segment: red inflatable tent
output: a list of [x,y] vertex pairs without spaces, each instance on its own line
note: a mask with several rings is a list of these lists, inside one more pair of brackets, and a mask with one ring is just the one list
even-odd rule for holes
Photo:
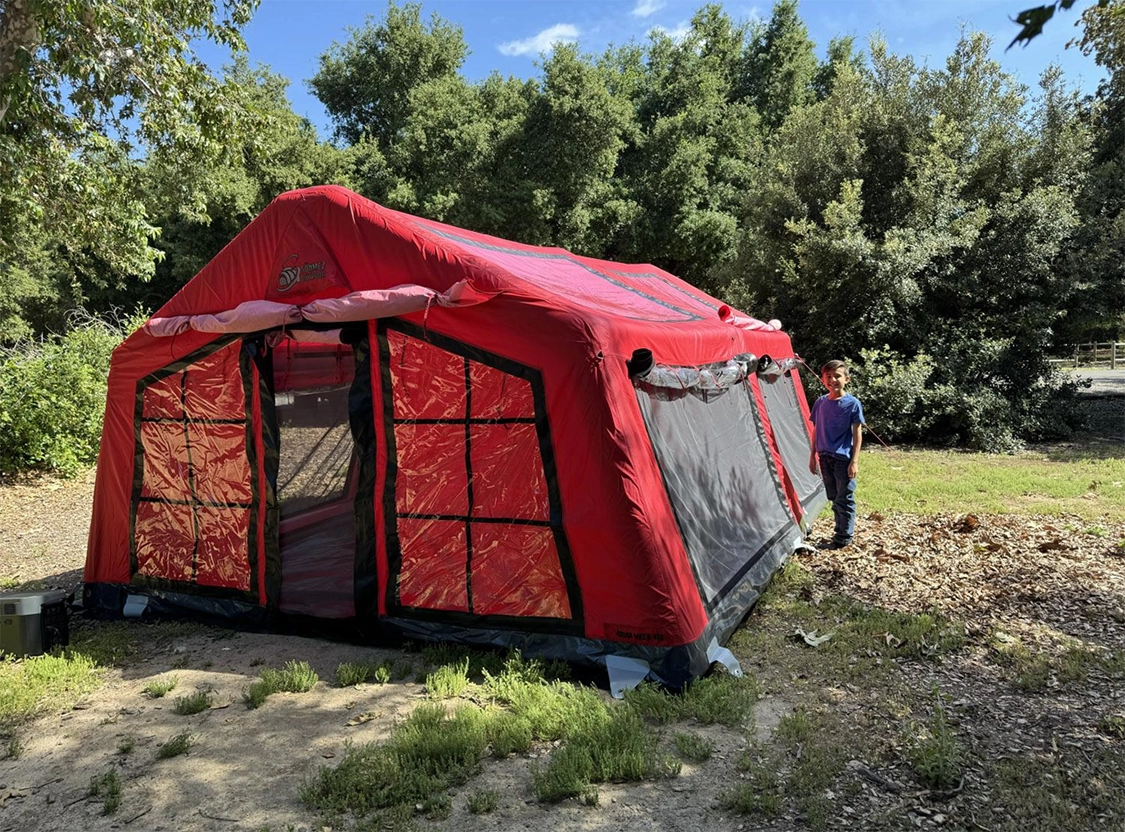
[[85,605],[95,613],[192,615],[265,624],[275,620],[339,619],[362,633],[520,648],[525,654],[599,664],[621,657],[676,686],[702,673],[780,564],[802,540],[802,518],[824,503],[820,480],[810,473],[807,408],[788,334],[739,313],[652,265],[622,265],[505,241],[389,210],[339,187],[319,187],[282,194],[145,325],[113,354],[85,575]]

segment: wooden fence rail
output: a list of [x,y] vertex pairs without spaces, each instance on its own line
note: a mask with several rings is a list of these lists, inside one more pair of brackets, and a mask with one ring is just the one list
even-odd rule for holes
[[1125,366],[1125,342],[1115,342],[1111,341],[1081,344],[1075,345],[1070,356],[1051,359],[1052,363],[1061,366],[1087,367],[1102,366],[1114,369]]

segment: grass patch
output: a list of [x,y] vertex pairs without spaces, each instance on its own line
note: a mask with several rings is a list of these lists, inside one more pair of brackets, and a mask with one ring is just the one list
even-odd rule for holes
[[84,655],[50,654],[21,659],[9,658],[0,659],[0,733],[7,733],[20,724],[52,708],[64,707],[76,701],[83,695],[96,689],[101,683],[99,669],[92,659]]
[[634,710],[627,707],[608,707],[598,699],[595,705],[573,708],[568,719],[565,744],[554,752],[547,767],[532,769],[532,791],[541,801],[556,802],[568,797],[580,797],[588,802],[596,793],[591,790],[591,784],[609,781],[624,782],[678,775],[681,762],[659,750],[659,737],[647,727],[641,716]]
[[776,817],[780,813],[783,803],[783,796],[781,779],[771,759],[765,761],[754,759],[749,750],[739,761],[739,768],[745,781],[720,795],[720,805],[726,810],[742,815],[758,815],[768,818]]
[[478,790],[469,795],[467,802],[467,808],[470,813],[477,815],[490,813],[499,807],[500,800],[500,796],[498,792],[494,790]]
[[681,756],[688,761],[699,763],[708,760],[714,753],[716,747],[714,741],[701,735],[693,733],[678,732],[673,735],[674,744]]
[[452,664],[442,665],[426,677],[425,685],[428,698],[433,699],[445,699],[454,698],[462,694],[470,686],[469,671],[469,658],[465,657]]
[[157,755],[159,759],[167,759],[182,755],[187,753],[193,744],[193,738],[187,733],[182,733],[174,736],[158,748]]
[[134,751],[136,744],[135,738],[130,736],[131,737],[125,737],[120,740],[117,747],[117,752],[119,755],[126,756]]
[[488,743],[485,713],[474,706],[464,704],[450,715],[440,703],[425,703],[418,706],[405,721],[397,725],[387,743],[348,747],[340,764],[333,768],[324,768],[301,788],[300,794],[306,805],[332,816],[352,814],[359,817],[398,807],[412,807],[467,781],[478,769]]
[[[348,747],[339,766],[323,769],[302,787],[301,795],[306,804],[331,818],[351,814],[362,820],[362,826],[386,822],[387,812],[397,818],[420,805],[426,816],[440,818],[449,814],[451,803],[445,795],[477,773],[487,752],[497,758],[530,748],[535,741],[562,740],[547,764],[533,771],[533,791],[544,802],[575,796],[593,805],[597,802],[597,783],[674,775],[680,771],[680,762],[660,750],[660,737],[648,728],[640,714],[628,705],[607,704],[597,691],[547,678],[551,666],[511,653],[492,669],[481,666],[482,681],[476,690],[485,705],[463,703],[451,711],[438,701],[419,705],[385,743]],[[466,684],[472,662],[463,654],[452,667],[453,688]],[[441,689],[432,673],[427,683],[435,692]]]
[[143,693],[150,698],[154,699],[163,697],[177,687],[178,679],[175,675],[154,680],[146,684],[143,689]]
[[1051,686],[1052,681],[1066,685],[1076,685],[1086,681],[1091,671],[1098,671],[1114,678],[1125,677],[1125,654],[1121,651],[1108,651],[1091,649],[1079,643],[1067,643],[1057,650],[1032,650],[1017,637],[998,630],[990,639],[991,654],[997,664],[1009,670],[1014,687],[1026,693],[1042,693]]
[[680,694],[672,694],[655,684],[646,682],[624,693],[625,704],[645,719],[661,724],[666,724],[693,718],[703,724],[721,724],[733,727],[750,722],[761,689],[752,677],[746,676],[740,678],[724,674],[716,674],[694,681]]
[[177,698],[174,703],[173,710],[176,714],[183,715],[193,715],[209,709],[211,704],[211,693],[208,691],[197,691],[195,693]]
[[244,701],[249,709],[259,708],[270,695],[280,692],[302,693],[310,690],[319,682],[319,677],[307,662],[289,661],[284,669],[264,668],[260,671],[260,678],[250,686],[244,695]]
[[904,512],[926,515],[952,513],[1042,515],[1075,514],[1093,523],[1110,524],[1125,522],[1125,503],[1113,483],[1125,480],[1125,460],[1118,455],[1080,457],[1053,455],[1032,451],[1009,456],[951,451],[874,449],[864,456],[864,483],[857,493],[860,512]]
[[745,815],[777,816],[787,804],[806,817],[808,826],[815,830],[828,828],[833,809],[825,794],[844,770],[846,761],[861,752],[854,736],[850,736],[830,711],[798,709],[780,720],[771,745],[749,747],[737,762],[744,782],[719,796],[721,804],[730,811]]
[[391,680],[391,662],[386,660],[381,662],[346,662],[338,665],[335,678],[335,686],[340,687],[347,687],[372,682],[380,684],[385,684]]
[[888,658],[904,658],[923,659],[953,653],[961,649],[965,642],[963,627],[935,613],[898,613],[854,602],[849,599],[836,597],[828,600],[828,611],[838,610],[843,621],[840,631],[844,648],[854,650],[875,649]]
[[87,793],[88,797],[100,797],[103,801],[103,815],[109,815],[115,813],[120,807],[122,800],[122,784],[120,776],[115,768],[110,768],[105,774],[91,779]]
[[1050,755],[1036,755],[1002,758],[989,765],[990,801],[999,810],[991,816],[989,826],[996,832],[1052,832],[1056,830],[1113,828],[1125,815],[1125,790],[1120,787],[1120,752],[1112,748],[1104,748],[1088,753],[1066,750]]

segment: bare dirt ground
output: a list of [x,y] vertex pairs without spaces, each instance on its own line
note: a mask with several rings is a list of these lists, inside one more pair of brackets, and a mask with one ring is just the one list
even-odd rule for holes
[[[417,679],[340,689],[330,684],[340,662],[402,657],[402,652],[288,636],[199,629],[177,638],[151,641],[118,667],[105,672],[103,685],[72,708],[43,715],[21,731],[19,757],[0,759],[0,832],[60,832],[64,830],[323,830],[322,822],[301,803],[297,792],[305,778],[341,757],[348,745],[382,739],[425,695]],[[1049,761],[1122,752],[1125,742],[1098,730],[1110,718],[1125,718],[1125,697],[1119,680],[1093,674],[1080,688],[1050,680],[1045,694],[1018,691],[989,663],[986,634],[1001,629],[1030,643],[1056,644],[1064,636],[1096,649],[1125,650],[1125,527],[1036,518],[868,516],[852,549],[799,556],[817,580],[812,599],[839,593],[890,610],[918,613],[933,609],[964,622],[970,646],[948,662],[901,662],[900,683],[922,696],[935,683],[950,695],[957,733],[976,761],[1023,755]],[[742,777],[735,766],[748,738],[731,728],[692,726],[717,744],[714,756],[700,764],[685,763],[681,776],[653,782],[601,785],[599,806],[538,804],[531,794],[530,767],[546,760],[551,747],[485,764],[483,772],[455,795],[451,817],[443,821],[418,820],[422,829],[477,830],[716,830],[784,830],[805,826],[807,819],[789,813],[773,819],[735,816],[719,807],[718,796]],[[93,474],[74,480],[0,484],[0,574],[6,590],[78,587],[81,578],[93,485]],[[881,781],[858,775],[871,760],[856,760],[854,789],[827,797],[838,810],[824,828],[893,830],[919,828],[1006,829],[1004,813],[978,764],[970,765],[956,794],[936,796],[908,783],[909,771],[884,768]],[[741,653],[745,667],[761,678],[765,694],[756,711],[756,736],[764,739],[809,689],[785,664]],[[811,699],[846,718],[858,737],[887,719],[887,704],[874,702],[860,683],[817,680]],[[263,666],[280,668],[289,660],[309,661],[322,680],[309,694],[276,694],[254,711],[241,698]],[[116,766],[124,783],[122,808],[105,817],[101,800],[87,796],[90,780]],[[192,717],[173,713],[173,699],[198,690],[212,691],[212,707]],[[482,816],[467,811],[467,794],[482,788],[500,793],[500,808]],[[195,739],[189,754],[158,760],[157,747],[181,732]],[[179,686],[162,700],[145,697],[144,685],[174,673]],[[746,626],[785,627],[778,619],[757,620],[753,613]],[[1120,828],[1121,816],[1109,816],[1089,828]],[[135,744],[131,754],[119,753],[128,740]],[[1120,780],[1104,787],[1125,790]]]

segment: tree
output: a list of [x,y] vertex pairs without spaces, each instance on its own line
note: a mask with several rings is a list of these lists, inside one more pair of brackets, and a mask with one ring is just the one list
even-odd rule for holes
[[410,96],[415,89],[430,81],[455,78],[468,52],[461,28],[442,20],[435,12],[428,27],[421,21],[421,3],[398,5],[389,0],[383,20],[369,17],[365,26],[351,31],[351,39],[343,45],[335,44],[320,58],[320,68],[308,84],[325,106],[336,126],[337,136],[348,144],[356,144],[367,135],[384,154],[398,141],[411,113]]
[[791,110],[808,102],[812,96],[814,79],[817,73],[817,62],[807,28],[799,16],[797,0],[778,0],[774,6],[770,20],[756,35],[746,55],[744,71],[740,86],[760,113],[763,124],[770,130],[777,129]]
[[740,255],[728,285],[728,298],[758,315],[781,318],[814,362],[842,354],[857,363],[856,385],[885,437],[953,442],[991,450],[1008,450],[1024,440],[1065,433],[1074,416],[1065,406],[1067,386],[1054,376],[1045,356],[1075,289],[1062,257],[1079,221],[1073,194],[1089,161],[1089,138],[1080,121],[1075,99],[1059,89],[1057,74],[1047,74],[1043,96],[1028,122],[1023,89],[988,59],[988,38],[967,32],[941,70],[917,70],[909,60],[889,56],[880,42],[873,43],[870,73],[843,63],[824,100],[792,110],[773,138],[746,202]]
[[355,154],[318,141],[314,126],[293,112],[286,93],[289,82],[263,65],[252,68],[243,55],[224,69],[223,81],[238,86],[255,130],[228,138],[224,157],[209,165],[200,164],[191,172],[195,202],[188,202],[178,187],[177,160],[164,149],[157,149],[139,167],[139,193],[147,212],[162,232],[154,244],[163,255],[152,279],[141,286],[121,282],[109,284],[80,278],[72,288],[74,302],[100,314],[115,308],[131,309],[138,304],[150,310],[158,308],[215,256],[229,242],[278,194],[297,188],[330,183],[353,185]]
[[629,245],[618,245],[617,255],[652,261],[705,289],[715,289],[717,273],[734,259],[739,241],[737,214],[763,145],[758,115],[749,102],[737,99],[736,84],[750,37],[747,25],[734,23],[717,5],[704,6],[692,19],[689,31],[678,42],[662,33],[653,35],[648,46],[645,82],[636,95],[637,124],[618,170],[638,211],[636,221],[630,224]]
[[1125,169],[1125,5],[1114,3],[1088,7],[1083,14],[1084,29],[1080,44],[1084,54],[1091,55],[1108,74],[1090,108],[1093,137],[1092,165],[1078,196],[1082,222],[1069,258],[1069,269],[1077,285],[1076,297],[1067,317],[1059,325],[1057,335],[1062,344],[1107,338],[1117,340],[1125,331]]
[[82,274],[90,280],[151,276],[160,253],[149,244],[156,232],[138,195],[140,182],[136,159],[158,150],[177,160],[181,183],[193,182],[188,172],[202,161],[221,157],[226,137],[237,132],[244,113],[238,87],[215,79],[189,47],[194,38],[207,38],[237,51],[245,48],[239,32],[257,6],[258,0],[83,0],[9,0],[0,6],[0,271],[6,283],[15,274],[39,284],[47,272]]
[[[200,35],[237,50],[244,48],[238,29],[249,20],[258,0],[224,0],[221,10],[215,3],[184,0],[137,0],[131,3],[12,0],[0,9],[0,197],[4,200],[4,217],[53,222],[68,228],[77,245],[95,242],[109,265],[142,273],[151,270],[151,254],[146,247],[148,228],[135,199],[123,198],[125,189],[115,187],[135,154],[169,147],[188,162],[217,149],[240,113],[236,88],[217,82],[190,50],[189,39]],[[11,232],[6,222],[0,242],[0,259],[8,261],[12,252],[3,247]]]

